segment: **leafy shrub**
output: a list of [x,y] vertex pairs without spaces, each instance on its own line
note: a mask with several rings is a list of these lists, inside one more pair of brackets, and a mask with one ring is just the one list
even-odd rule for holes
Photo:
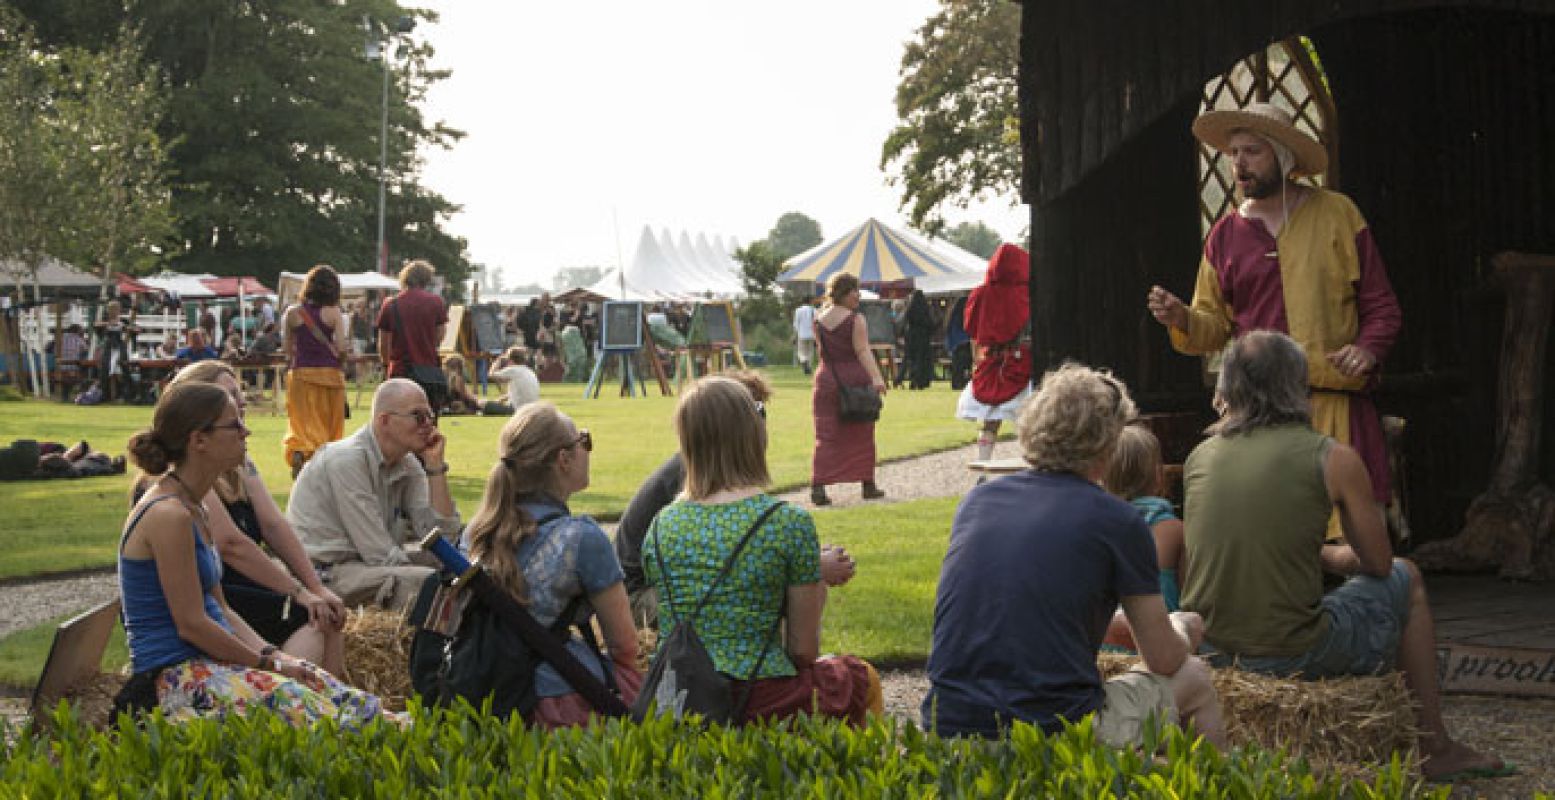
[[1223,754],[1173,728],[1163,734],[1161,759],[1098,745],[1088,722],[1051,737],[1021,725],[1002,743],[939,738],[898,722],[881,721],[859,730],[831,721],[803,720],[779,726],[705,730],[659,718],[641,725],[613,721],[592,729],[544,733],[462,708],[435,712],[413,707],[415,725],[407,730],[378,722],[353,732],[329,723],[296,730],[270,714],[176,725],[157,717],[105,733],[90,730],[63,706],[54,719],[54,737],[12,733],[0,758],[0,797],[300,797],[772,797],[776,798],[1035,797],[1354,798],[1445,797],[1445,790],[1428,793],[1394,761],[1369,782],[1349,782],[1313,776],[1304,763],[1257,749]]

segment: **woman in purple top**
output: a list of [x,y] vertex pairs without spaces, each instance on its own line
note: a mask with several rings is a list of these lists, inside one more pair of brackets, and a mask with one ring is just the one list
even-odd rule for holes
[[307,274],[302,290],[302,302],[288,308],[283,319],[283,350],[288,361],[287,393],[288,431],[284,439],[285,455],[295,479],[302,466],[321,445],[343,438],[346,397],[342,358],[349,350],[345,327],[339,308],[340,282],[334,270],[326,265],[317,265]]

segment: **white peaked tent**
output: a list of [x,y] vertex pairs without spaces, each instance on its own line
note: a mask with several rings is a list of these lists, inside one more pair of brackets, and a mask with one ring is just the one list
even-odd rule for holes
[[702,257],[688,235],[683,233],[677,242],[667,229],[658,235],[645,225],[631,260],[622,270],[612,270],[588,289],[612,298],[644,300],[687,300],[712,297],[729,298],[741,296],[743,292],[738,273],[718,264],[733,264],[729,257],[710,262]]

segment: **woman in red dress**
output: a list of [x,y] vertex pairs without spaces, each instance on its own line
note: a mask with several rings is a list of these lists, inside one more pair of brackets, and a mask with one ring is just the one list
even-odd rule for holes
[[829,484],[861,482],[863,499],[875,499],[885,496],[873,481],[876,459],[873,422],[843,422],[839,417],[838,384],[871,385],[878,394],[885,395],[887,388],[870,348],[866,323],[857,312],[860,299],[859,281],[856,276],[838,273],[828,281],[827,303],[815,320],[815,332],[821,364],[815,375],[812,403],[816,442],[812,460],[811,500],[817,506],[830,504],[824,488]]

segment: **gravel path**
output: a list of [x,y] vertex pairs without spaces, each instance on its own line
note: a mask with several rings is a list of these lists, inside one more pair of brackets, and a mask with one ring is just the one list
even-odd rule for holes
[[0,586],[0,638],[57,617],[84,610],[114,597],[118,591],[115,572],[105,571],[85,575]]

